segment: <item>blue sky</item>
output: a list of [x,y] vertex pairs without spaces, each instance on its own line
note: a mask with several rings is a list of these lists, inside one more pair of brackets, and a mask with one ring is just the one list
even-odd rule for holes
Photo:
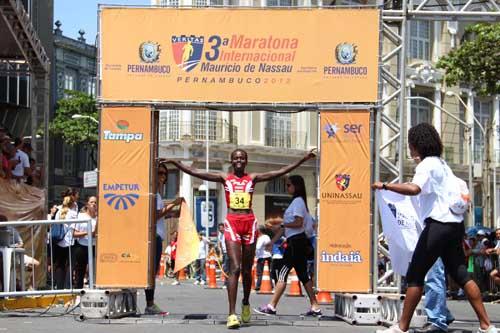
[[63,35],[73,38],[79,37],[78,31],[82,29],[86,32],[85,36],[88,44],[93,44],[97,31],[97,10],[98,4],[112,4],[135,5],[150,5],[151,0],[54,0],[54,22],[58,20],[62,23],[61,29],[63,30]]

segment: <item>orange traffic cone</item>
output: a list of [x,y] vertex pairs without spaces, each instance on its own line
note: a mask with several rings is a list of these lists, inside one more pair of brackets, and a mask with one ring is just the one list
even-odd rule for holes
[[214,257],[210,257],[209,262],[209,268],[207,272],[208,284],[206,288],[211,289],[217,289],[216,276],[215,262],[215,258]]
[[186,280],[185,267],[181,268],[178,272],[178,281],[182,281]]
[[259,294],[272,294],[273,290],[271,282],[270,273],[269,268],[267,260],[265,263],[260,289],[260,290],[256,292]]
[[333,300],[331,296],[331,293],[326,291],[319,291],[317,295],[316,296],[318,303],[324,305],[333,304]]
[[290,272],[290,277],[289,275],[290,281],[291,281],[289,290],[287,294],[287,296],[296,297],[301,297],[303,296],[300,284],[297,276],[294,269],[293,268]]
[[156,277],[159,278],[163,278],[165,275],[166,266],[165,265],[165,255],[163,254],[162,253],[160,261],[160,265],[157,272]]

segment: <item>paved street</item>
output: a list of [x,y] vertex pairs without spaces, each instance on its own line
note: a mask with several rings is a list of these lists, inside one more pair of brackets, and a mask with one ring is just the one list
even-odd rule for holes
[[[225,321],[227,310],[226,291],[221,289],[211,290],[185,282],[178,286],[170,286],[170,280],[159,281],[156,297],[157,304],[170,313],[166,316],[142,316],[111,320],[87,320],[82,322],[78,319],[80,311],[77,307],[72,314],[64,314],[63,307],[56,307],[44,314],[40,310],[24,312],[20,311],[12,312],[0,312],[0,331],[15,332],[69,332],[73,333],[82,332],[105,332],[110,333],[133,332],[157,332],[161,331],[176,332],[227,332]],[[300,317],[300,313],[306,311],[308,303],[306,298],[298,298],[284,297],[278,309],[278,317],[268,317],[260,315],[254,316],[251,324],[240,328],[241,332],[270,332],[274,333],[289,332],[333,332],[337,333],[362,332],[373,332],[377,327],[363,326],[352,326],[333,317],[333,306],[323,306],[324,316],[321,320]],[[477,325],[472,310],[466,301],[452,301],[449,306],[458,320],[452,325],[454,333],[467,332],[473,332]],[[487,304],[487,309],[493,321],[500,325],[500,305]],[[250,303],[255,307],[266,302],[271,296],[252,294]],[[141,290],[138,299],[140,311],[144,310],[144,294]]]

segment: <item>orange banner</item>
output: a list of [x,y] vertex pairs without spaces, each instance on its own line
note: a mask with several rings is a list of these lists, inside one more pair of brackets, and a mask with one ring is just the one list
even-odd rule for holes
[[318,275],[318,288],[325,291],[346,292],[370,292],[370,241],[371,237],[370,226],[370,113],[366,111],[345,111],[343,112],[321,112],[321,151],[320,174],[320,208],[319,235],[317,251]]
[[186,202],[183,200],[181,207],[178,228],[177,248],[174,272],[176,272],[185,267],[197,259],[199,255],[199,246],[200,240],[189,208]]
[[102,81],[102,101],[180,101],[252,103],[377,102],[379,50],[380,12],[375,9],[265,9],[219,9],[109,8],[103,7],[100,13],[100,52],[102,59],[100,70]]
[[97,246],[97,270],[96,283],[98,287],[148,287],[148,271],[150,267],[149,245],[151,238],[150,220],[152,200],[150,185],[151,169],[151,123],[152,115],[149,107],[117,107],[115,108],[103,108],[101,112],[100,132],[99,185],[99,216]]

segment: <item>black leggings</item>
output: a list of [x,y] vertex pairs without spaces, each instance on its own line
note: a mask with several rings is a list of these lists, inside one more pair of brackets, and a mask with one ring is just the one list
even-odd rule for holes
[[464,234],[464,228],[463,223],[447,223],[439,222],[430,218],[425,219],[426,225],[417,243],[406,277],[409,287],[423,287],[425,276],[438,258],[441,257],[447,272],[458,285],[462,288],[471,278],[467,270],[466,261],[462,243]]
[[277,274],[278,282],[286,282],[288,274],[293,267],[299,279],[304,285],[311,280],[307,271],[307,253],[310,249],[310,243],[304,232],[297,235],[292,236],[287,239],[287,247],[284,254],[283,261],[283,265]]

